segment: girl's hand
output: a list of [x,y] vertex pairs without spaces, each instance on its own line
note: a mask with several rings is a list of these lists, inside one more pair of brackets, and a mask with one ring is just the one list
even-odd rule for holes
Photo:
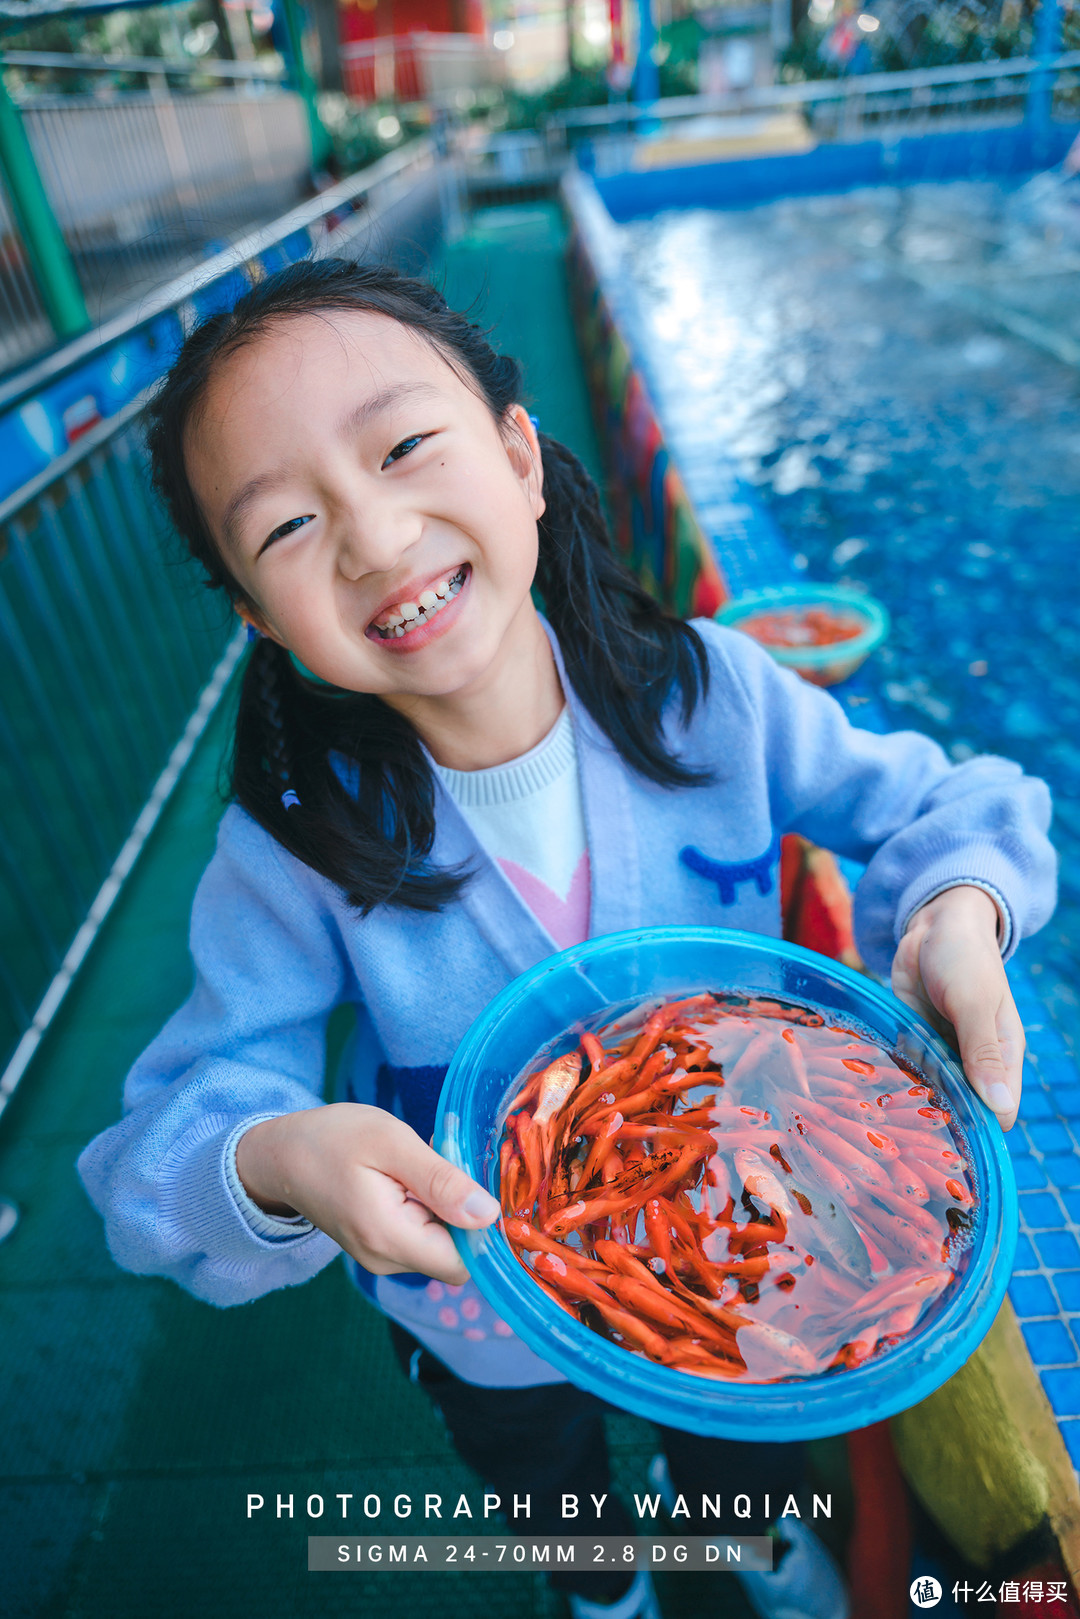
[[1022,1024],[1011,995],[997,941],[998,910],[993,900],[982,890],[966,884],[947,890],[914,913],[900,942],[892,966],[892,988],[897,997],[916,1010],[958,1049],[966,1076],[976,1093],[993,1109],[1005,1131],[1013,1127],[1019,1106],[1025,1041]]
[[451,1284],[463,1284],[469,1277],[443,1222],[473,1230],[490,1225],[499,1214],[499,1204],[484,1189],[426,1145],[408,1125],[384,1110],[361,1104],[335,1103],[260,1121],[239,1138],[236,1156],[238,1175],[249,1195],[266,1213],[285,1215],[301,1213],[375,1275],[417,1271]]

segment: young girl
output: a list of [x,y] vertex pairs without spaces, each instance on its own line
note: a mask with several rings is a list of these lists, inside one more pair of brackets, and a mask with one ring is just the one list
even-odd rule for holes
[[[778,835],[792,829],[869,866],[855,896],[859,948],[903,998],[955,1032],[970,1082],[1008,1129],[1018,1109],[1023,1037],[1001,961],[1051,914],[1055,871],[1046,788],[1004,759],[981,757],[954,768],[927,737],[854,730],[832,698],[779,669],[751,640],[713,625],[673,620],[639,586],[611,551],[594,488],[577,459],[537,430],[523,407],[521,373],[427,285],[387,270],[325,260],[281,271],[191,334],[151,411],[156,482],[193,554],[259,636],[243,675],[230,806],[195,901],[191,934],[197,986],[127,1078],[124,1119],[88,1145],[78,1165],[121,1266],[171,1276],[200,1298],[227,1306],[309,1279],[344,1249],[352,1278],[388,1316],[401,1364],[430,1391],[461,1453],[504,1500],[531,1495],[527,1533],[562,1532],[561,1493],[606,1496],[600,1527],[613,1534],[632,1528],[610,1491],[599,1401],[575,1389],[511,1334],[469,1283],[445,1225],[478,1228],[497,1218],[496,1201],[429,1147],[441,1078],[468,1025],[511,978],[562,946],[619,929],[652,925],[723,925],[779,936]],[[662,1432],[671,1480],[693,1509],[702,1492],[751,1495],[757,1517],[729,1527],[763,1532],[762,1496],[781,1502],[799,1482],[799,1447],[739,1445]],[[779,1570],[755,1577],[749,1594],[762,1613],[843,1615],[843,1590],[823,1548],[791,1518],[783,1520]],[[562,1573],[576,1616],[656,1613],[646,1577]],[[356,1007],[357,1029],[334,1102],[322,1101],[326,1017],[341,1002]]]

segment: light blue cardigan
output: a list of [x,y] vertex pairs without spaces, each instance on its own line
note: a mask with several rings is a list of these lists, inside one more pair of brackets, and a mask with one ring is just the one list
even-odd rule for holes
[[[321,1103],[327,1014],[344,1001],[357,1007],[358,1031],[338,1094],[392,1108],[429,1140],[441,1081],[456,1046],[475,1017],[513,977],[553,952],[555,945],[437,782],[436,864],[470,861],[477,873],[457,900],[436,915],[384,906],[362,920],[336,887],[294,858],[237,806],[223,816],[216,850],[194,898],[190,940],[197,976],[193,993],[131,1070],[124,1090],[124,1117],[85,1148],[77,1164],[118,1264],[135,1272],[166,1275],[211,1304],[234,1305],[311,1278],[341,1250],[317,1229],[276,1241],[255,1232],[228,1186],[225,1147],[245,1123]],[[719,925],[781,935],[776,859],[779,835],[790,830],[868,866],[855,895],[856,938],[867,964],[884,974],[911,912],[944,887],[971,880],[993,893],[1008,919],[1005,951],[1046,922],[1054,905],[1056,859],[1046,835],[1051,810],[1047,788],[1010,761],[985,755],[953,767],[936,743],[917,733],[875,734],[853,727],[832,697],[783,671],[749,638],[699,620],[711,665],[711,690],[684,734],[672,719],[668,731],[684,760],[713,770],[712,786],[664,789],[632,773],[563,680],[575,725],[591,865],[590,936],[648,925]],[[352,1276],[381,1307],[434,1347],[459,1374],[484,1385],[517,1385],[556,1380],[558,1375],[515,1338],[440,1334],[437,1303],[421,1278],[374,1278],[349,1259]]]

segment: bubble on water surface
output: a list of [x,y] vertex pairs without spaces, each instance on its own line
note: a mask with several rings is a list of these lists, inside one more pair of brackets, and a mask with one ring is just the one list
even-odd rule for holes
[[972,368],[986,368],[1001,365],[1006,357],[1006,346],[999,340],[990,336],[979,335],[971,338],[964,344],[961,350],[962,359]]
[[786,451],[774,467],[771,481],[778,494],[785,495],[820,482],[820,473],[814,464],[811,450],[808,446],[797,445]]
[[1003,716],[1003,723],[1008,735],[1023,738],[1036,738],[1051,734],[1055,728],[1043,713],[1038,710],[1032,703],[1022,700],[1016,700],[1008,705]]

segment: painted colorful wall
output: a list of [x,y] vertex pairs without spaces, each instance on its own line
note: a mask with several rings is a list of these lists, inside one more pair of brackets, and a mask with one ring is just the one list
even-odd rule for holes
[[592,257],[579,230],[573,230],[570,243],[570,282],[575,323],[585,363],[591,402],[608,465],[608,490],[616,539],[638,574],[673,610],[684,616],[711,616],[731,595],[713,548],[696,515],[679,472],[666,448],[644,377],[637,368],[602,289]]

